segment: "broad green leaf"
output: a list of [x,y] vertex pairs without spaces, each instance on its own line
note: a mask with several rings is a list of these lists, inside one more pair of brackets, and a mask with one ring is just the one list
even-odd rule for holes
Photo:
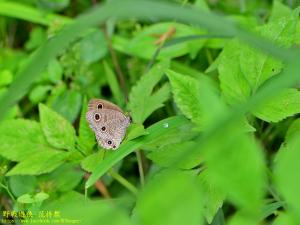
[[191,173],[174,171],[167,171],[155,175],[146,185],[140,194],[138,198],[135,210],[135,219],[141,224],[146,225],[150,225],[154,224],[159,225],[166,225],[183,224],[196,225],[203,224],[202,212],[203,212],[202,196],[197,186],[195,177]]
[[284,212],[280,212],[279,214],[274,221],[273,225],[293,225],[298,224],[299,220],[298,221],[292,216],[288,213]]
[[97,30],[93,30],[86,35],[80,42],[80,52],[81,58],[84,62],[89,64],[97,61],[104,57],[108,51],[107,42],[105,39],[103,32],[99,29],[95,29]]
[[198,177],[199,181],[199,187],[202,193],[203,198],[204,210],[204,215],[209,225],[210,224],[211,224],[218,211],[222,206],[226,196],[224,192],[223,191],[219,189],[207,179],[207,175],[206,170],[202,171]]
[[90,172],[94,171],[97,166],[103,161],[104,157],[105,151],[99,151],[96,153],[94,153],[86,157],[81,163],[81,167],[86,171]]
[[296,89],[285,89],[279,93],[271,99],[266,102],[262,103],[261,105],[254,109],[253,114],[257,117],[265,121],[270,122],[277,122],[286,118],[287,117],[292,116],[298,113],[300,113],[300,92]]
[[[191,155],[190,150],[195,148],[197,147],[195,142],[191,141],[187,141],[183,142],[174,143],[166,145],[165,145],[161,147],[156,150],[151,151],[148,155],[147,153],[147,158],[151,159],[154,163],[159,165],[163,167],[174,167],[184,169],[190,169],[198,165],[203,162],[203,157],[201,152],[197,151],[196,150],[196,154],[192,154]],[[185,159],[180,161],[178,164],[178,158],[183,155],[184,155]]]
[[293,122],[288,129],[288,130],[285,137],[285,142],[290,142],[288,141],[292,140],[299,135],[300,127],[300,119],[297,119],[293,121]]
[[0,155],[8,159],[15,161],[21,161],[26,159],[31,156],[40,152],[44,152],[54,150],[48,143],[43,134],[40,124],[34,121],[19,119],[15,120],[8,120],[0,124],[0,134],[1,132],[0,139],[1,144],[0,147]]
[[81,117],[80,115],[79,132],[78,143],[81,149],[83,149],[85,153],[91,153],[93,149],[93,147],[96,143],[95,135],[89,126],[87,121],[86,118],[86,114],[88,106],[87,100],[88,99],[84,98],[82,106]]
[[37,184],[37,180],[36,177],[32,176],[21,176],[18,175],[14,176],[10,176],[9,179],[9,185],[10,189],[15,196],[18,197],[24,194],[29,193],[33,193],[35,190]]
[[39,182],[49,182],[53,185],[51,191],[58,191],[65,192],[70,191],[76,187],[82,179],[83,177],[84,171],[80,170],[78,166],[70,165],[72,164],[67,164],[65,163],[50,173],[48,174],[43,175],[38,178]]
[[25,194],[19,197],[18,198],[17,200],[19,203],[28,204],[34,203],[34,201],[33,197],[29,194]]
[[274,0],[273,3],[273,5],[271,13],[269,20],[270,21],[272,22],[273,21],[279,20],[284,17],[290,16],[292,14],[292,10],[287,6],[283,4],[283,3],[278,0]]
[[212,121],[217,113],[224,110],[224,105],[221,104],[215,90],[209,85],[211,84],[206,80],[205,76],[201,81],[191,77],[174,72],[169,70],[167,74],[171,84],[175,102],[180,109],[186,117],[192,120],[196,124],[199,129],[203,129],[209,125]]
[[[175,29],[175,33],[169,38],[175,38],[187,36],[203,34],[205,32],[199,28],[173,22],[167,22],[163,23],[157,23],[146,28],[136,35],[133,39],[128,42],[124,48],[127,53],[143,58],[148,59],[152,58],[159,45],[154,43],[160,38],[160,36],[167,32],[171,29]],[[163,48],[158,56],[158,59],[174,58],[180,56],[187,54],[187,53],[194,54],[200,50],[203,46],[206,40],[202,39],[202,40],[197,39],[189,42],[184,42],[180,44],[174,45],[167,48]]]
[[[233,40],[225,46],[221,54],[218,67],[222,93],[228,103],[233,104],[244,102],[267,80],[280,72],[283,66],[282,62],[267,54],[263,53],[252,47],[250,47],[236,40]],[[256,30],[258,34],[266,38],[283,46],[288,47],[293,43],[297,21],[297,15],[298,9],[290,15],[257,28]]]
[[290,211],[293,215],[297,216],[298,222],[300,219],[300,204],[299,206],[300,198],[299,192],[300,186],[300,173],[299,175],[300,166],[299,162],[300,158],[300,129],[296,130],[295,128],[297,128],[299,123],[299,119],[294,123],[298,123],[291,126],[293,130],[292,133],[290,131],[288,138],[279,151],[276,157],[274,173],[275,180],[279,191],[283,196],[287,204]]
[[50,172],[52,171],[59,166],[66,160],[69,155],[68,153],[59,151],[52,150],[50,151],[41,151],[32,155],[29,156],[24,160],[19,163],[14,167],[6,174],[7,176],[18,175],[37,175]]
[[42,202],[50,197],[49,196],[49,195],[43,192],[40,192],[35,195],[34,196],[29,194],[25,194],[19,197],[18,197],[17,201],[20,203],[24,204],[28,204]]
[[64,118],[53,110],[42,104],[39,104],[39,108],[40,118],[42,129],[47,140],[53,147],[61,149],[74,150],[75,144],[75,131],[71,124]]
[[250,84],[245,76],[242,72],[240,68],[239,60],[241,52],[240,53],[241,48],[239,43],[236,41],[231,41],[224,47],[220,56],[218,59],[218,69],[219,73],[220,85],[222,91],[222,95],[228,103],[234,105],[241,102],[246,102],[249,97],[250,97],[251,93],[251,89]]
[[81,93],[75,90],[65,90],[57,96],[54,100],[51,105],[54,110],[66,118],[69,122],[73,123],[77,117],[80,111],[82,99],[82,97]]
[[50,197],[49,196],[49,195],[43,192],[38,192],[40,193],[37,193],[34,197],[35,202],[42,202]]
[[105,75],[109,86],[112,92],[113,96],[115,99],[118,105],[123,105],[124,99],[124,97],[121,91],[116,75],[106,61],[103,62]]
[[261,213],[261,208],[263,204],[262,200],[264,193],[265,182],[264,163],[262,152],[256,141],[252,135],[245,134],[242,128],[238,124],[220,130],[223,130],[217,133],[217,135],[203,146],[199,147],[203,152],[204,161],[207,167],[207,177],[208,181],[215,185],[217,189],[224,193],[228,198],[232,202],[239,208],[243,209],[245,213],[252,216],[259,217]]
[[160,63],[155,65],[151,70],[141,77],[141,78],[135,86],[133,86],[129,96],[129,100],[128,109],[130,110],[132,118],[135,123],[143,123],[147,117],[153,113],[157,109],[163,106],[163,102],[165,102],[169,97],[170,93],[170,89],[167,83],[157,90],[153,92],[154,88],[161,79],[163,75],[165,70],[169,66],[165,63]]

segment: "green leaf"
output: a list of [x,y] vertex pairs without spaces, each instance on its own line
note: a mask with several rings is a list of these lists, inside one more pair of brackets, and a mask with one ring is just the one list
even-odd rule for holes
[[43,134],[40,124],[34,121],[19,119],[15,120],[8,120],[1,123],[0,128],[0,134],[1,132],[0,139],[1,144],[0,147],[0,155],[11,160],[16,161],[21,161],[26,159],[31,156],[40,152],[44,152],[54,150],[48,143]]
[[74,150],[75,144],[75,131],[71,124],[65,119],[60,115],[51,109],[46,106],[42,104],[39,104],[39,108],[40,118],[42,129],[47,140],[51,145],[57,148],[61,149]]
[[280,212],[280,213],[276,218],[273,224],[274,225],[293,225],[297,224],[299,220],[298,221],[292,216],[288,213],[284,212]]
[[291,15],[292,14],[292,10],[287,6],[283,4],[283,3],[278,0],[274,0],[276,1],[273,1],[273,5],[271,13],[269,20],[271,22],[282,19],[283,17],[287,17]]
[[53,185],[51,191],[58,191],[65,192],[70,191],[76,187],[82,179],[84,174],[85,173],[81,170],[80,170],[78,166],[70,165],[72,164],[67,164],[65,163],[50,173],[45,175],[39,176],[39,182],[45,182],[45,183],[49,182]]
[[5,86],[11,83],[13,79],[13,75],[11,71],[6,69],[5,70],[1,70],[0,73],[0,86]]
[[202,192],[204,208],[204,215],[206,219],[208,224],[211,224],[214,218],[218,211],[222,206],[226,196],[224,192],[216,187],[215,185],[211,183],[207,177],[207,173],[206,171],[202,171],[199,176],[199,187]]
[[278,202],[274,202],[267,204],[263,207],[262,214],[261,218],[264,219],[265,219],[270,216],[273,215],[274,215],[278,214],[279,208],[284,207],[285,203],[286,202],[280,201]]
[[[246,45],[236,40],[232,40],[229,44],[225,46],[221,54],[218,67],[222,93],[228,103],[233,104],[244,102],[267,80],[280,72],[283,66],[281,62],[269,55],[261,52],[254,48]],[[288,16],[262,26],[257,28],[257,33],[271,41],[275,42],[283,46],[288,47],[293,43],[297,21],[297,14],[298,10],[296,10]]]
[[253,114],[257,117],[265,121],[270,122],[277,122],[295,114],[300,113],[300,92],[296,89],[285,89],[279,93],[271,99],[266,102],[263,103],[259,106],[254,109]]
[[84,62],[89,64],[95,62],[99,60],[105,56],[108,50],[105,38],[103,32],[99,29],[89,32],[80,42],[80,52],[81,58]]
[[166,225],[183,224],[196,225],[203,224],[202,211],[203,211],[202,198],[201,194],[195,182],[195,178],[191,173],[185,172],[174,172],[166,171],[158,174],[150,180],[138,197],[137,204],[135,209],[136,213],[135,217],[140,224],[149,225],[155,224],[158,225]]
[[[203,34],[205,32],[199,28],[190,26],[183,24],[171,22],[167,22],[163,23],[157,23],[153,25],[149,26],[144,29],[126,44],[123,48],[128,53],[132,55],[147,59],[151,59],[156,51],[159,45],[154,43],[160,38],[161,35],[168,32],[172,28],[176,30],[175,34],[171,38],[175,38],[187,36]],[[190,54],[194,54],[200,50],[203,46],[206,40],[198,40],[200,39],[187,42],[183,42],[180,44],[174,45],[167,48],[163,48],[158,55],[158,59],[174,58],[180,56],[190,53]]]
[[249,225],[258,224],[258,222],[257,218],[249,216],[245,216],[244,212],[242,211],[243,210],[239,211],[232,216],[227,224],[232,225]]
[[34,203],[34,200],[30,194],[25,194],[19,197],[18,198],[17,200],[19,203],[28,204]]
[[59,166],[66,160],[69,155],[68,153],[59,151],[51,150],[53,151],[41,151],[32,155],[29,156],[24,160],[19,163],[14,167],[6,174],[7,176],[18,175],[38,175],[43,173],[47,173],[52,171]]
[[54,22],[56,21],[60,21],[64,23],[72,21],[69,18],[54,14],[45,12],[28,6],[23,4],[21,4],[14,2],[2,2],[1,0],[0,5],[0,14],[2,15],[11,17],[25,20],[31,22],[43,25],[49,25]]
[[28,50],[33,50],[37,48],[44,43],[47,39],[47,35],[46,31],[42,28],[41,27],[37,27],[33,29],[32,29],[30,33],[30,37],[28,41],[26,42],[25,47]]
[[[112,202],[105,200],[97,200],[93,201],[85,199],[82,195],[72,193],[72,195],[68,194],[67,196],[63,196],[63,198],[55,200],[50,208],[46,206],[42,209],[51,211],[55,210],[60,211],[64,218],[73,218],[72,223],[77,222],[81,223],[85,225],[95,225],[96,221],[101,221],[101,224],[118,225],[133,225],[133,223],[130,219],[127,213],[123,212],[117,204],[112,204]],[[71,219],[69,219],[67,223],[71,223]]]
[[[183,127],[189,122],[183,117],[178,117],[171,117],[158,122],[146,129],[149,134],[135,139],[121,145],[117,152],[116,150],[110,154],[93,170],[91,175],[87,181],[84,187],[88,188],[94,184],[99,178],[113,166],[116,164],[126,156],[134,151],[139,148],[148,143],[153,142],[168,133],[173,131],[174,129],[176,130],[181,127]],[[168,123],[168,127],[164,126]]]
[[80,92],[73,90],[68,90],[64,91],[55,98],[51,105],[54,110],[66,118],[69,122],[73,123],[77,117],[80,111],[82,99],[82,96]]
[[104,157],[105,151],[99,151],[96,153],[94,153],[86,157],[81,163],[81,167],[85,170],[89,172],[90,172],[94,171],[97,166],[103,161]]
[[159,82],[163,75],[165,70],[169,66],[164,63],[161,63],[156,65],[147,73],[141,77],[141,78],[135,86],[133,86],[129,96],[129,102],[128,107],[131,113],[132,118],[135,123],[143,123],[147,117],[153,113],[157,109],[163,106],[163,102],[165,102],[169,98],[170,92],[169,84],[165,84],[160,88],[153,93],[154,86]]
[[[196,146],[195,142],[191,141],[186,141],[184,142],[174,143],[162,146],[162,147],[147,154],[147,158],[151,159],[154,163],[159,165],[163,167],[174,167],[184,169],[190,169],[198,165],[203,162],[203,157],[201,152],[197,151],[196,150],[196,154],[191,154],[189,149],[193,149],[197,147]],[[180,161],[178,164],[178,158],[183,155],[185,155],[185,159]]]
[[63,70],[62,66],[60,64],[57,59],[54,59],[50,61],[47,67],[48,77],[51,82],[55,84],[59,83],[62,80]]
[[10,189],[15,196],[18,197],[24,194],[29,193],[33,193],[35,190],[37,184],[37,180],[36,177],[32,176],[23,176],[15,175],[17,176],[13,176],[9,177],[9,185]]
[[37,202],[42,202],[50,197],[49,196],[47,193],[41,192],[39,193],[37,193],[34,197],[34,201]]
[[239,123],[235,123],[237,124],[226,127],[224,127],[211,139],[203,143],[203,145],[199,147],[203,153],[204,161],[207,167],[207,177],[208,181],[215,185],[217,189],[225,193],[229,200],[233,202],[238,207],[242,209],[249,216],[259,217],[261,213],[261,208],[263,204],[262,199],[264,195],[265,179],[265,169],[262,151],[253,136],[245,133]]
[[48,95],[48,92],[51,90],[52,86],[48,85],[38,85],[31,90],[29,94],[29,99],[32,103],[36,104],[43,101]]
[[218,69],[219,73],[220,85],[222,92],[223,96],[228,103],[234,105],[241,102],[246,102],[249,97],[250,97],[251,93],[251,88],[249,83],[245,76],[241,71],[239,63],[240,54],[240,44],[236,41],[231,41],[224,47],[221,54],[218,59]]
[[18,197],[17,201],[20,203],[24,204],[28,204],[42,202],[50,197],[49,196],[49,195],[43,192],[40,192],[33,196],[29,194],[25,194],[19,197]]
[[93,149],[93,147],[96,143],[95,135],[89,126],[89,125],[86,119],[86,114],[88,107],[87,99],[85,98],[84,97],[82,105],[82,109],[80,118],[79,127],[79,136],[77,140],[78,140],[79,147],[83,149],[86,154],[91,153]]
[[287,204],[290,209],[290,211],[299,221],[300,209],[299,203],[300,201],[299,191],[300,187],[300,176],[299,172],[300,168],[299,159],[300,161],[300,129],[296,130],[295,128],[299,128],[299,119],[291,126],[292,132],[289,132],[288,139],[286,139],[285,144],[281,148],[276,156],[275,166],[274,171],[274,175],[277,186],[279,191],[283,196]]
[[192,120],[196,124],[199,129],[203,129],[209,125],[212,121],[217,112],[224,111],[224,106],[220,102],[219,98],[216,94],[214,89],[211,86],[206,78],[204,78],[200,81],[194,78],[177,73],[169,70],[167,73],[169,79],[171,83],[174,99],[177,105],[186,117]]
[[109,86],[116,101],[118,105],[123,105],[124,101],[124,97],[121,91],[118,80],[116,75],[110,67],[106,61],[103,61],[105,75]]

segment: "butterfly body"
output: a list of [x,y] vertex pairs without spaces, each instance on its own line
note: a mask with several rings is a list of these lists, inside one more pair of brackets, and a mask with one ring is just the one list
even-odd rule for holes
[[86,114],[86,118],[89,124],[90,128],[94,131],[97,141],[99,145],[106,149],[117,149],[121,143],[126,133],[126,130],[130,123],[130,117],[126,116],[119,107],[108,101],[100,99],[92,99],[89,103],[88,107],[88,111]]

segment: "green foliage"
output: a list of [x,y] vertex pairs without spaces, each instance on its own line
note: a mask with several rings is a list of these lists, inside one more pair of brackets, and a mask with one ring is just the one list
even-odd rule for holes
[[170,89],[168,84],[166,83],[161,87],[153,93],[153,90],[156,84],[159,82],[169,64],[165,62],[164,63],[158,64],[145,74],[132,89],[130,93],[128,109],[130,110],[133,121],[137,123],[143,123],[147,117],[157,109],[163,106],[163,102],[165,102],[169,97]]
[[263,120],[269,122],[277,122],[284,119],[289,116],[292,116],[300,112],[300,92],[296,89],[286,89],[279,93],[273,98],[268,101],[263,103],[260,107],[258,106],[253,112],[254,115]]
[[75,142],[75,131],[71,124],[61,116],[54,111],[42,104],[39,105],[40,116],[41,126],[48,142],[53,146],[60,149],[73,150],[74,150]]
[[34,155],[41,151],[45,152],[49,152],[54,149],[49,145],[44,136],[41,127],[39,123],[32,121],[20,119],[16,120],[11,120],[13,121],[8,120],[0,124],[0,130],[1,134],[0,138],[2,145],[1,143],[1,147],[0,155],[14,161],[19,161],[26,160],[30,156]]
[[86,114],[88,105],[86,98],[84,98],[83,103],[83,105],[80,118],[79,127],[79,134],[78,141],[77,141],[80,147],[81,148],[87,153],[91,152],[92,148],[95,144],[96,142],[94,134],[90,128],[86,120]]
[[[202,224],[202,214],[198,210],[202,208],[202,197],[195,181],[195,177],[191,173],[185,172],[166,171],[159,174],[156,174],[140,194],[140,195],[137,201],[136,212],[134,216],[138,223],[147,225],[154,224],[164,225],[179,224],[192,224],[190,225]],[[160,204],[156,204],[159,200]],[[156,215],[154,219],[152,215]]]
[[299,136],[300,132],[299,127],[299,119],[292,124],[290,128],[289,135],[286,139],[284,144],[279,151],[276,158],[275,165],[274,173],[275,173],[277,179],[276,179],[279,190],[284,197],[288,205],[291,209],[291,213],[294,213],[299,220],[299,216],[300,208],[298,203],[300,199],[299,198],[298,192],[300,184],[298,177],[299,165],[299,154],[300,140]]
[[[299,7],[297,1],[213,1],[198,0],[194,1],[104,1],[100,7],[92,5],[97,1],[41,0],[19,0],[12,2],[0,0],[0,213],[5,210],[32,212],[35,220],[42,211],[57,211],[70,222],[88,225],[97,223],[122,225],[177,224],[249,225],[256,224],[292,225],[300,223],[299,193],[300,121],[297,117],[300,111],[299,78]],[[116,103],[132,121],[119,148],[114,151],[105,150],[98,145],[94,134],[86,120],[88,101],[93,98],[102,98]],[[17,218],[11,217],[13,224],[23,223]],[[57,223],[50,218],[50,223]]]
[[14,168],[9,171],[6,175],[10,176],[13,175],[33,175],[50,172],[62,164],[68,156],[68,153],[52,150],[53,151],[49,151],[39,152],[29,156],[24,160],[17,164]]

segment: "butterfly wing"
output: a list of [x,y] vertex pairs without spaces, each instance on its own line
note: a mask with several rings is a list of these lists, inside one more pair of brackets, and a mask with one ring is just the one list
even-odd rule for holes
[[107,109],[121,112],[122,113],[124,112],[116,105],[108,101],[101,99],[93,99],[89,101],[88,105],[88,109],[91,110],[96,110]]
[[86,118],[91,128],[95,133],[97,141],[102,147],[109,149],[117,149],[124,137],[126,132],[126,128],[130,125],[130,118],[125,116],[122,112],[109,109],[103,108],[101,109],[95,109],[97,110],[92,109],[87,112]]

